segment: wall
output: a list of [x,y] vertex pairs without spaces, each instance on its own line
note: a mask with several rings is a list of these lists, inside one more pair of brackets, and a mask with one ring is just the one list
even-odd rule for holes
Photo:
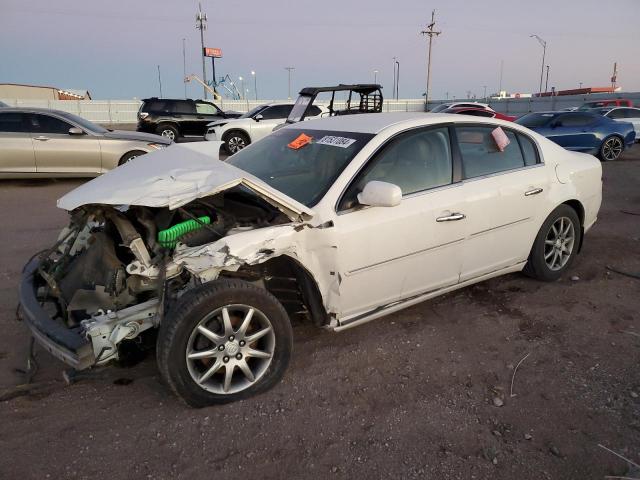
[[[50,87],[32,86],[26,85],[4,84],[0,84],[0,98],[16,98],[34,100],[40,100],[44,101],[57,99],[57,89]],[[5,102],[7,103],[12,104],[9,102]]]
[[[618,98],[631,99],[634,105],[640,105],[640,92],[620,92],[614,94],[606,93],[600,94],[578,95],[546,97],[537,97],[513,99],[492,99],[490,98],[488,102],[482,99],[476,99],[476,101],[483,103],[488,103],[495,110],[502,113],[518,116],[535,111],[547,111],[560,110],[572,107],[577,107],[588,101],[595,101],[603,99]],[[457,99],[455,100],[438,100],[429,102],[429,108],[432,108],[439,104],[456,101],[457,102],[466,102],[474,100]]]
[[[66,100],[62,101],[56,100],[33,100],[9,98],[4,100],[0,95],[0,99],[10,106],[35,107],[56,109],[76,114],[93,122],[106,124],[137,123],[137,112],[140,106],[141,102],[137,100],[88,100],[78,101]],[[402,99],[400,100],[385,100],[383,104],[383,111],[387,112],[402,111],[424,111],[424,101],[419,99]],[[225,110],[233,110],[241,112],[245,112],[259,105],[273,101],[271,100],[224,100],[216,103]],[[339,108],[344,104],[336,101],[333,106]],[[328,106],[327,102],[317,102],[317,104]]]

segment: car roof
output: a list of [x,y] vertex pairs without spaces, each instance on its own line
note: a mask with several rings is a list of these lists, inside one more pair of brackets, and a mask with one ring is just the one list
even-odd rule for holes
[[411,127],[424,125],[425,126],[449,122],[468,123],[494,123],[498,125],[506,125],[504,121],[485,117],[463,116],[456,114],[421,112],[392,112],[388,113],[372,113],[345,115],[318,119],[290,124],[287,128],[299,130],[325,130],[329,131],[363,133],[377,134],[388,128],[405,125]]
[[65,116],[69,115],[69,112],[59,110],[51,109],[36,107],[3,107],[2,111],[3,113],[12,112],[20,112],[37,113],[52,114],[56,114],[61,116]]

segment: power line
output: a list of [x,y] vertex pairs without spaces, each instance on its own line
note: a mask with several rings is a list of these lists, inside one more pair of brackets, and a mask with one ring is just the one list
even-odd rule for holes
[[421,31],[420,34],[429,36],[428,53],[427,78],[426,84],[425,101],[425,105],[429,106],[428,105],[430,89],[430,77],[431,61],[432,43],[433,37],[441,34],[443,32],[435,30],[435,10],[432,10],[431,23],[427,26],[426,30]]
[[[205,62],[204,39],[204,31],[207,27],[207,17],[206,13],[202,13],[201,4],[199,1],[199,10],[196,16],[196,28],[200,30],[201,44],[202,67],[203,75],[203,80],[205,85],[207,84]],[[204,99],[208,98],[207,97],[207,89],[203,85],[203,91]]]

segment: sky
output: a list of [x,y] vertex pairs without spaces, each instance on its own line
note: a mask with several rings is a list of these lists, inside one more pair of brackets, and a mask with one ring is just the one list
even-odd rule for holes
[[[216,61],[216,75],[228,74],[235,80],[242,76],[251,98],[254,94],[253,69],[260,99],[287,98],[287,66],[294,66],[292,96],[303,86],[373,82],[375,69],[386,98],[392,97],[393,56],[400,62],[399,98],[419,98],[426,89],[427,39],[418,33],[429,23],[432,9],[436,9],[436,29],[442,32],[433,42],[431,86],[431,98],[465,98],[468,92],[479,97],[499,90],[501,61],[503,65],[502,88],[513,93],[538,92],[543,49],[530,34],[537,34],[547,42],[545,65],[549,65],[549,88],[561,89],[609,85],[614,62],[618,62],[618,83],[625,91],[640,91],[640,0],[370,0],[251,0],[239,1],[202,0],[202,9],[208,16],[205,45],[223,49],[223,58]],[[183,37],[186,44],[187,73],[202,75],[199,32],[194,25],[199,2],[191,0],[0,0],[0,83],[19,83],[89,90],[94,99],[131,99],[159,95],[158,64],[160,68],[164,97],[183,98]],[[202,88],[188,83],[187,95],[192,98],[202,97]],[[211,61],[207,59],[207,76],[211,77]]]

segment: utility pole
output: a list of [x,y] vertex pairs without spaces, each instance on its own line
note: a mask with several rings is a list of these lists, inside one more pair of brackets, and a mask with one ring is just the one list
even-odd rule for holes
[[431,23],[427,26],[426,30],[421,31],[420,34],[429,36],[428,52],[427,73],[425,100],[425,105],[428,106],[430,85],[431,56],[432,48],[432,43],[433,37],[441,34],[443,32],[435,30],[435,10],[432,10]]
[[545,88],[545,92],[546,94],[548,90],[549,72],[549,65],[546,65],[546,75]]
[[378,70],[375,70],[373,71],[374,75],[374,84],[377,84],[377,78]]
[[285,67],[285,71],[286,69],[288,72],[288,99],[291,99],[291,79],[292,71],[296,70],[295,69],[295,67]]
[[613,70],[613,74],[611,78],[611,85],[612,93],[615,92],[617,80],[617,75],[618,71],[617,66],[617,62],[614,62]]
[[484,90],[484,97],[483,97],[485,100],[486,103],[487,95],[487,86],[485,85],[483,86]]
[[239,79],[241,83],[242,95],[242,96],[243,101],[246,97],[244,82],[244,78],[241,76],[239,76]]
[[502,92],[502,88],[503,72],[503,60],[501,60],[500,65],[499,85],[498,93]]
[[182,39],[183,61],[183,72],[184,92],[184,96],[186,100],[187,98],[187,84],[186,79],[187,75],[186,74],[186,39],[184,38]]
[[540,44],[543,48],[543,52],[541,70],[540,76],[539,93],[540,95],[542,92],[542,83],[544,71],[545,59],[547,42],[535,34],[531,34],[529,38],[535,38]]
[[158,77],[159,84],[160,98],[164,97],[163,96],[162,89],[161,74],[160,69],[160,65],[157,65]]
[[[196,28],[200,30],[201,46],[202,69],[203,73],[203,80],[205,84],[207,84],[205,63],[204,40],[204,31],[207,27],[207,17],[206,13],[203,13],[201,9],[201,4],[199,1],[199,10],[196,16]],[[207,99],[207,89],[203,86],[203,91],[204,99]]]
[[252,77],[253,75],[254,82],[254,86],[255,100],[258,100],[257,83],[257,78],[256,73],[253,69],[251,72]]

